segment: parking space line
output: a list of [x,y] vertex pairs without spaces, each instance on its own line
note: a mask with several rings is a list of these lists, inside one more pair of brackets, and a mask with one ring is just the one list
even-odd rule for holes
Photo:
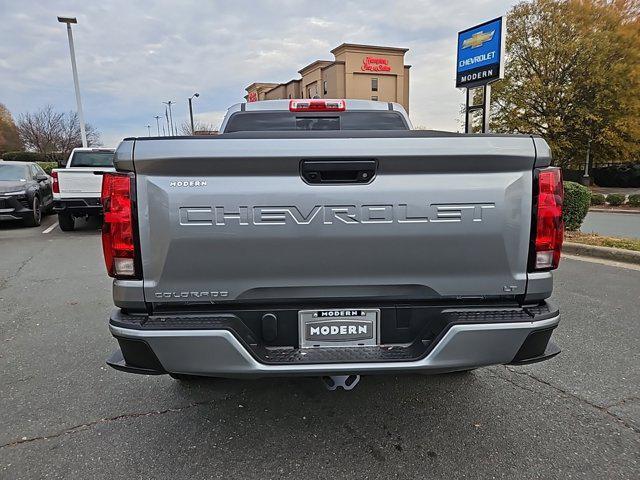
[[58,226],[58,222],[56,222],[54,223],[42,232],[43,234],[47,234],[51,232],[53,230]]

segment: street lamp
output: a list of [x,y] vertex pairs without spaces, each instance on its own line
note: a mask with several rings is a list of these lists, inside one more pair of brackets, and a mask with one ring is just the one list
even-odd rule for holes
[[590,154],[591,146],[591,139],[588,139],[586,155],[584,174],[581,180],[581,184],[587,186],[591,184],[589,173]]
[[159,120],[160,116],[158,115],[157,114],[154,118],[156,119],[157,125],[157,135],[160,136],[160,131]]
[[191,129],[191,134],[193,135],[195,134],[194,123],[193,114],[192,103],[192,99],[195,97],[199,97],[199,93],[195,93],[190,97],[188,99],[190,117]]
[[170,135],[174,136],[174,128],[172,116],[172,110],[171,105],[176,103],[170,100],[171,101],[163,102],[161,102],[167,105],[168,105],[169,115],[169,119],[168,119],[170,124],[169,128],[170,132]]
[[58,16],[57,18],[60,23],[65,23],[67,27],[68,38],[69,44],[72,68],[77,106],[83,148],[87,148],[87,142],[85,126],[81,100],[75,54],[71,25],[72,24],[77,24],[77,19],[74,17],[64,17]]

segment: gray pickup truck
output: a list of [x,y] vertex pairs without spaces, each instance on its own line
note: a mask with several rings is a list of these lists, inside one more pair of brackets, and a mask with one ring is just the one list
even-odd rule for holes
[[108,325],[119,346],[107,363],[114,368],[132,373],[165,374],[185,381],[195,376],[248,377],[303,375],[325,377],[329,385],[346,378],[345,389],[360,374],[409,372],[436,373],[468,370],[494,364],[523,364],[546,360],[560,351],[550,338],[560,319],[557,307],[547,300],[552,291],[552,270],[558,266],[563,235],[562,208],[563,193],[560,170],[550,166],[550,149],[542,138],[523,135],[474,135],[412,130],[405,111],[397,104],[351,100],[282,100],[233,105],[216,137],[128,138],[121,143],[115,155],[116,172],[104,174],[102,192],[104,211],[103,245],[107,269],[113,279],[114,308]]

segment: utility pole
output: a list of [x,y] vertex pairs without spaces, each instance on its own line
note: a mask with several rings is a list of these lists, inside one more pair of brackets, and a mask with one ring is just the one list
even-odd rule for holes
[[195,134],[194,123],[193,115],[192,100],[195,97],[199,97],[199,93],[195,93],[190,97],[188,98],[189,110],[190,115],[191,133],[193,135]]
[[80,129],[83,147],[85,148],[88,146],[83,112],[80,92],[78,76],[75,56],[75,52],[72,33],[71,24],[77,24],[77,19],[74,17],[62,17],[58,16],[58,22],[66,24],[67,28],[68,37],[73,75],[78,116],[80,125]]
[[154,118],[156,119],[157,125],[157,135],[160,136],[160,129],[159,120],[160,116],[158,115],[157,114]]
[[172,107],[171,107],[174,103],[176,103],[171,100],[170,100],[166,102],[161,102],[163,103],[167,105],[168,105],[169,115],[169,125],[170,123],[169,129],[171,133],[172,137],[174,134],[175,136],[174,127],[172,116]]

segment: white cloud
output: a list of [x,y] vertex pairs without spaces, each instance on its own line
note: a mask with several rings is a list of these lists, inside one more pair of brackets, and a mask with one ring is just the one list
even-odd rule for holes
[[454,88],[454,61],[456,32],[481,21],[504,14],[512,2],[501,0],[479,0],[475,2],[409,1],[370,0],[365,2],[324,1],[255,1],[216,2],[160,0],[152,3],[114,0],[108,2],[64,1],[57,0],[45,2],[0,0],[0,9],[3,13],[3,27],[0,31],[0,102],[5,103],[14,115],[50,104],[62,110],[76,109],[65,27],[56,20],[57,15],[76,15],[79,23],[73,27],[85,115],[102,133],[105,144],[113,144],[125,136],[146,135],[148,123],[155,127],[154,115],[164,115],[162,101],[175,100],[174,118],[178,124],[187,119],[187,98],[197,90],[201,95],[194,103],[196,118],[218,124],[225,107],[242,100],[245,86],[255,81],[286,81],[297,76],[297,70],[317,59],[331,59],[330,50],[344,41],[409,47],[407,62],[412,64],[410,112],[415,124],[440,129],[457,129],[462,93]]

